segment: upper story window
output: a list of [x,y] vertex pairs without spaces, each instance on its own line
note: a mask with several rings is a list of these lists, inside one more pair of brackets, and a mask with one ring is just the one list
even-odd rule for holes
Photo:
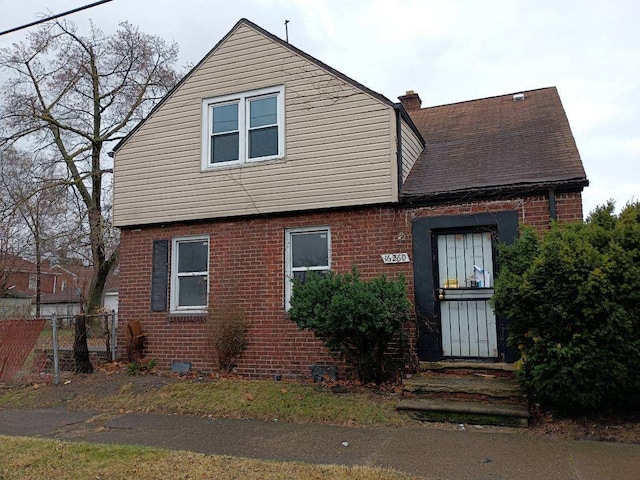
[[37,286],[37,278],[36,274],[29,274],[28,283],[28,289],[31,290],[36,290]]
[[225,165],[230,165],[281,158],[284,154],[284,86],[251,91],[239,94],[205,99],[202,106],[203,125],[202,140],[202,169]]
[[207,307],[209,272],[209,237],[179,237],[172,240],[171,289],[171,311],[204,311]]

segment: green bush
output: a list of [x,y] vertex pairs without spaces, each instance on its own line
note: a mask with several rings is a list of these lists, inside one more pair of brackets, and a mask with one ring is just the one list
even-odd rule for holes
[[499,248],[500,272],[496,280],[494,302],[496,313],[511,319],[509,343],[520,349],[524,362],[520,378],[535,400],[564,414],[640,407],[640,203],[628,204],[619,215],[614,215],[614,205],[609,203],[596,209],[584,224],[556,224],[540,239],[532,230],[524,230],[520,238],[511,246]]
[[148,361],[135,361],[130,363],[126,366],[126,370],[127,374],[133,376],[137,376],[143,374],[151,373],[154,369],[157,363],[155,359],[152,359]]
[[[387,280],[384,276],[367,282],[361,280],[358,271],[345,274],[328,273],[324,278],[310,271],[304,282],[294,281],[293,292],[289,314],[292,320],[301,328],[312,329],[331,351],[339,353],[344,360],[355,369],[356,374],[361,381],[380,383],[392,379],[397,375],[399,367],[404,363],[406,354],[402,329],[408,318],[411,305],[407,298],[405,281],[403,277],[396,281]],[[389,346],[397,343],[398,349],[391,354]]]

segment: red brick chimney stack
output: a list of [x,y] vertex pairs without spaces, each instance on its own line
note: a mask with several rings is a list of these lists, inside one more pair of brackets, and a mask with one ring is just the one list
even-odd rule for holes
[[420,110],[422,102],[418,94],[412,90],[410,90],[405,93],[407,94],[397,97],[407,111],[411,111]]

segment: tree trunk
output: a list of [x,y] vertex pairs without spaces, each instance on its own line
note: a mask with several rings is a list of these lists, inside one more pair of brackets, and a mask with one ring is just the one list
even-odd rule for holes
[[[178,82],[179,77],[174,68],[177,58],[177,44],[167,45],[161,38],[144,34],[134,27],[124,23],[114,36],[106,36],[92,25],[88,37],[77,33],[75,26],[66,22],[56,22],[42,27],[26,45],[15,45],[0,55],[0,67],[5,67],[15,75],[6,83],[0,104],[0,123],[3,127],[2,140],[12,143],[24,138],[51,143],[51,160],[64,162],[67,168],[62,184],[74,190],[81,202],[81,223],[88,222],[92,263],[94,270],[88,292],[83,292],[84,311],[90,318],[100,310],[107,277],[117,261],[119,248],[112,244],[110,215],[103,200],[103,176],[114,172],[109,168],[102,168],[101,159],[104,144],[121,138]],[[77,323],[74,350],[78,371],[91,371],[87,353],[85,318]]]
[[75,373],[93,373],[94,369],[90,360],[87,339],[86,317],[84,314],[80,314],[75,317],[75,336],[74,347]]
[[[105,261],[103,256],[99,257],[102,259],[100,266],[94,266],[94,270],[87,298],[85,303],[87,315],[92,316],[96,314],[102,305],[102,299],[108,275],[116,258],[116,253],[110,259]],[[76,365],[76,373],[92,373],[94,369],[90,362],[88,351],[87,337],[86,332],[86,315],[77,315],[76,322],[74,346],[74,357]]]
[[103,295],[110,269],[110,264],[105,264],[103,261],[103,264],[94,268],[94,272],[93,272],[90,286],[85,303],[86,305],[86,313],[90,315],[96,314],[102,306]]

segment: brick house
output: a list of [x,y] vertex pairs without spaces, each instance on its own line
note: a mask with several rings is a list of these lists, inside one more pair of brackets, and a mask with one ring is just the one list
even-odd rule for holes
[[[31,315],[31,306],[32,298],[35,298],[37,286],[37,269],[34,263],[15,255],[4,253],[0,253],[0,319],[4,318],[19,317],[26,317]],[[50,291],[54,288],[55,278],[47,275],[41,275],[41,291],[46,292]]]
[[[77,262],[67,262],[63,265],[59,264],[53,264],[48,260],[43,260],[40,269],[40,316],[48,317],[53,314],[65,316],[75,315],[81,311],[91,276],[92,269]],[[17,315],[22,316],[36,315],[37,264],[15,255],[3,254],[0,257],[0,302],[3,306],[0,311],[3,316]],[[105,295],[104,306],[117,311],[117,272],[113,272],[109,277],[107,281],[108,290]],[[10,307],[17,302],[21,305],[19,309]]]
[[41,311],[43,316],[49,316],[54,314],[60,316],[71,316],[80,313],[85,299],[92,269],[79,263],[65,263],[65,265],[56,264],[52,265],[48,272],[56,275],[56,289],[51,293],[42,296],[41,303]]
[[[19,293],[31,297],[36,295],[37,283],[37,264],[16,255],[6,254],[0,254],[0,293]],[[41,265],[40,289],[42,294],[48,294],[56,291],[58,276],[55,272],[50,271],[50,266],[49,262],[45,260]]]
[[310,331],[301,331],[286,317],[292,280],[310,270],[346,272],[356,265],[364,277],[405,275],[415,307],[416,337],[413,345],[417,359],[472,358],[514,361],[506,345],[507,322],[495,318],[487,303],[492,294],[496,241],[512,242],[523,223],[543,230],[552,221],[582,221],[581,192],[588,182],[556,88],[548,88],[423,109],[418,94],[409,91],[396,103],[362,85],[243,18],[115,149],[114,221],[121,231],[119,320],[139,320],[147,335],[146,354],[167,369],[173,361],[188,361],[202,371],[216,368],[207,340],[205,319],[212,308],[240,304],[249,319],[248,344],[239,361],[238,372],[250,376],[308,376],[312,365],[337,363]]

